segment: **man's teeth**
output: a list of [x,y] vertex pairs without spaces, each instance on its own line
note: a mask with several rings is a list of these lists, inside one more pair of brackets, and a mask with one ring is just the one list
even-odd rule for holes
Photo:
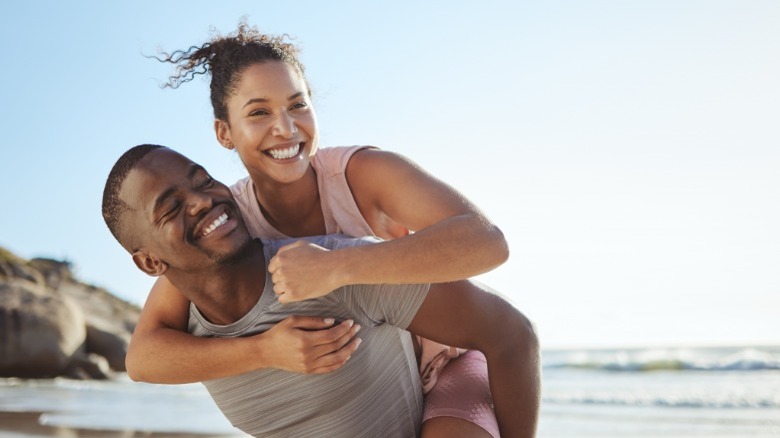
[[267,153],[275,159],[286,159],[291,158],[295,156],[299,153],[300,149],[300,144],[296,144],[296,145],[283,149],[268,150]]
[[203,234],[204,237],[208,235],[212,232],[217,228],[222,225],[228,220],[228,216],[227,213],[224,213],[218,217],[215,221],[206,228]]

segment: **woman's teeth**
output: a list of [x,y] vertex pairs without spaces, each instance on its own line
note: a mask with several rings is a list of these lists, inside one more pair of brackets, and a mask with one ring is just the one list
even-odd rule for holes
[[224,213],[218,217],[214,222],[207,227],[203,233],[204,237],[209,235],[211,233],[217,228],[222,225],[228,220],[228,216],[227,213]]
[[288,148],[268,150],[266,153],[275,159],[289,159],[299,154],[300,148],[300,144],[296,144]]

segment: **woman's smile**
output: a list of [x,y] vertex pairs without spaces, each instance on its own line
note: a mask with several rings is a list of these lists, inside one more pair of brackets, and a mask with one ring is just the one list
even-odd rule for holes
[[305,144],[306,143],[300,142],[302,143],[295,143],[289,146],[284,146],[266,150],[264,153],[269,156],[277,160],[287,160],[294,157],[297,157]]

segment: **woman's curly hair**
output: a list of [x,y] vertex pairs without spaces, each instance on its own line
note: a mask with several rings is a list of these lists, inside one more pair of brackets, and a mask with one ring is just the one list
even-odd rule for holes
[[256,27],[247,25],[246,20],[241,20],[235,33],[224,36],[217,34],[208,42],[200,46],[192,46],[186,50],[177,50],[171,53],[163,52],[154,58],[161,62],[176,64],[175,72],[162,87],[169,88],[178,88],[181,84],[191,81],[198,75],[211,74],[210,96],[215,118],[227,121],[227,100],[236,90],[236,85],[242,72],[252,64],[270,61],[282,61],[294,67],[305,80],[304,68],[297,57],[299,51],[297,47],[287,41],[289,35],[273,36],[261,33]]

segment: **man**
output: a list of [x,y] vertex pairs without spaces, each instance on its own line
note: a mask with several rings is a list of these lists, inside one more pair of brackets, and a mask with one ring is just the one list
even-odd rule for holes
[[[323,297],[290,304],[279,303],[266,266],[279,247],[290,242],[258,241],[251,239],[228,188],[210,177],[203,168],[168,148],[144,144],[126,152],[111,170],[104,193],[103,214],[110,231],[131,255],[138,268],[152,276],[164,275],[192,300],[189,331],[199,336],[242,337],[266,331],[290,315],[332,315],[361,325],[360,337],[366,342],[339,371],[322,375],[297,374],[275,369],[261,369],[246,374],[203,382],[222,411],[237,428],[256,436],[417,436],[422,412],[422,398],[411,339],[404,329],[435,341],[481,351],[487,357],[492,397],[503,436],[534,436],[538,389],[523,387],[516,375],[526,362],[538,360],[528,321],[508,303],[494,295],[486,294],[465,281],[445,289],[438,285],[357,285],[340,288]],[[310,242],[332,249],[353,245],[370,244],[370,241],[332,236],[311,237]],[[517,345],[530,346],[527,352]]]

